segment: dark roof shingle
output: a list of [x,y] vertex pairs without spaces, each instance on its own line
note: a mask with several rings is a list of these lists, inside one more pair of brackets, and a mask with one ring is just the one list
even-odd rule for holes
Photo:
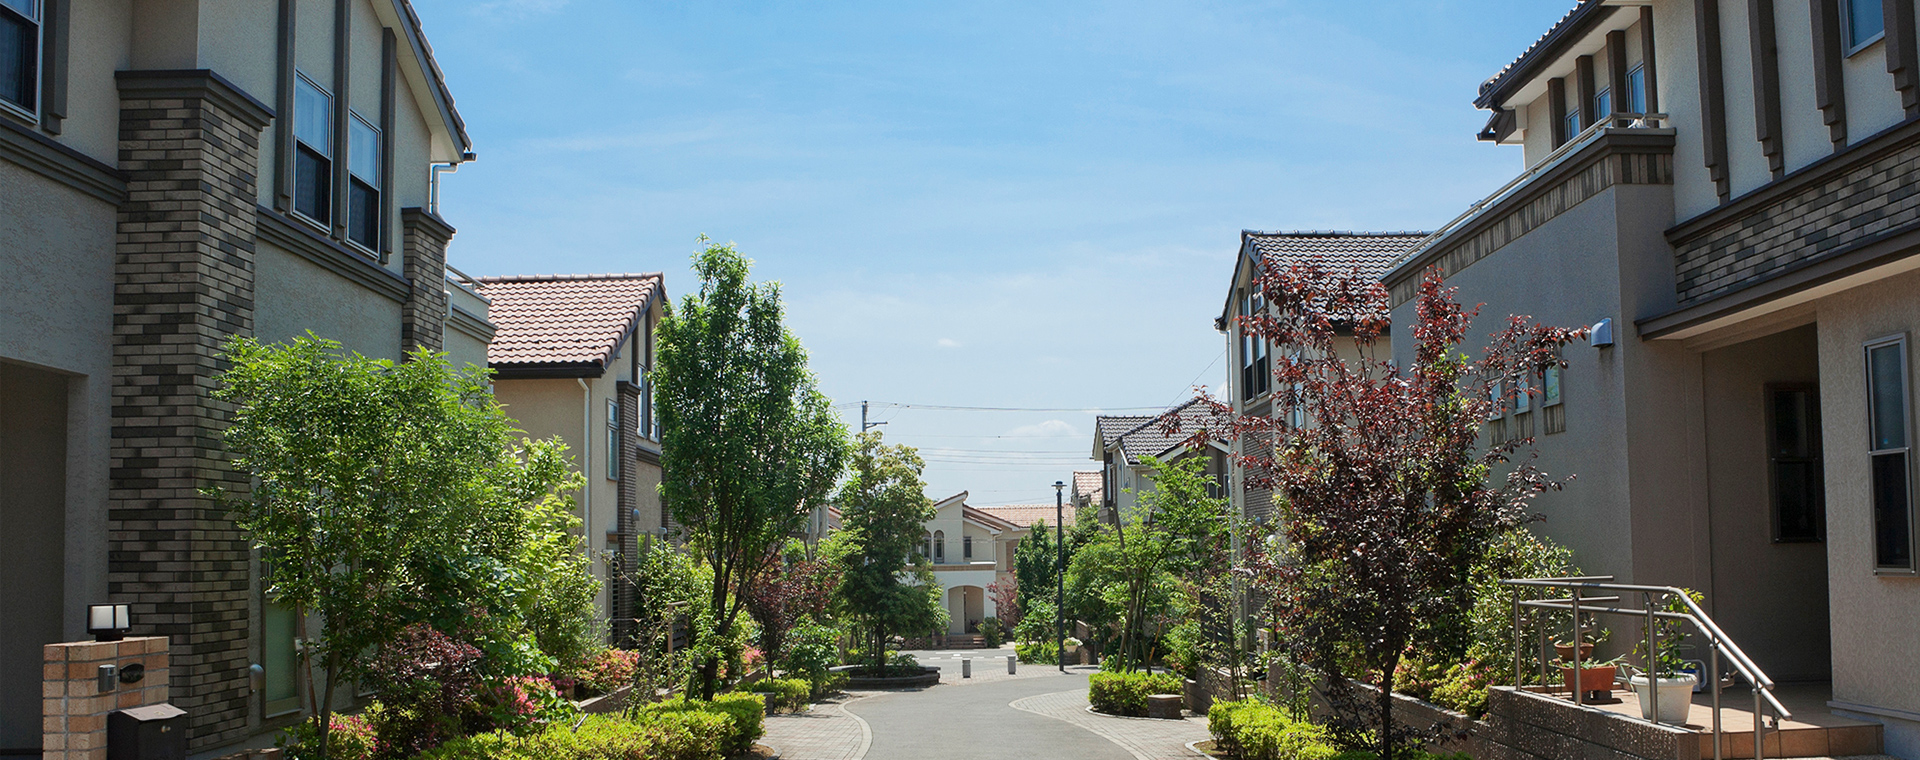
[[1160,422],[1161,417],[1154,417],[1124,433],[1118,439],[1122,450],[1131,464],[1161,455],[1179,446],[1211,417],[1211,408],[1204,404],[1202,399],[1195,398],[1169,410],[1168,414],[1178,415],[1182,422],[1179,432],[1166,433]]
[[642,274],[550,275],[478,278],[478,290],[490,300],[489,317],[498,330],[487,351],[490,366],[569,365],[591,364],[604,367],[647,303],[655,297],[663,297],[663,276],[658,273]]
[[1265,232],[1248,230],[1243,232],[1243,243],[1248,253],[1267,257],[1284,266],[1316,261],[1328,269],[1339,272],[1357,269],[1364,277],[1379,278],[1389,270],[1392,264],[1423,241],[1431,233],[1414,231],[1375,232],[1315,231]]

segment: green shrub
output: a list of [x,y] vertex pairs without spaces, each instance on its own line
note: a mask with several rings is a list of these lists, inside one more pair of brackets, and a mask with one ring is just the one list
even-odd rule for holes
[[660,742],[655,756],[646,760],[717,760],[722,757],[721,749],[727,742],[733,730],[731,719],[726,715],[714,712],[690,711],[662,713],[646,717],[646,723],[660,728]]
[[720,745],[729,729],[726,716],[693,711],[634,720],[610,716],[589,716],[575,728],[570,724],[549,726],[541,732],[520,737],[506,731],[495,731],[456,739],[418,756],[418,760],[721,760]]
[[644,706],[640,711],[642,718],[678,713],[701,712],[723,716],[728,722],[726,734],[715,744],[722,755],[731,756],[747,752],[764,733],[763,722],[766,704],[760,695],[747,693],[719,694],[711,702],[689,701],[683,697]]
[[1147,696],[1154,694],[1182,694],[1183,681],[1177,674],[1140,672],[1126,673],[1102,673],[1091,675],[1089,700],[1095,711],[1119,715],[1141,717],[1147,716]]
[[1003,629],[1000,620],[996,617],[987,617],[979,624],[979,631],[983,638],[985,646],[989,648],[999,648],[1004,642],[1005,638]]
[[1017,643],[1015,647],[1018,661],[1022,663],[1037,664],[1056,664],[1058,660],[1058,647],[1054,642],[1048,641]]
[[747,691],[766,695],[768,710],[792,711],[802,709],[809,703],[813,690],[812,684],[805,679],[793,678],[791,679],[771,679],[755,682],[747,687]]
[[814,683],[815,690],[814,699],[843,692],[850,681],[850,674],[843,672],[828,672],[825,677]]
[[1216,745],[1232,757],[1248,760],[1332,760],[1341,756],[1326,729],[1307,721],[1295,721],[1278,707],[1264,700],[1250,699],[1237,701],[1216,701],[1208,713],[1209,729],[1215,738]]

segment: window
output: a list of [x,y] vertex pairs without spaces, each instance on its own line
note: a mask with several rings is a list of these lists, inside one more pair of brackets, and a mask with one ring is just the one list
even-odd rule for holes
[[1597,121],[1604,121],[1613,113],[1612,95],[1610,89],[1604,89],[1595,94],[1594,111]]
[[1644,64],[1632,68],[1627,75],[1627,107],[1634,113],[1643,114],[1647,112],[1646,74]]
[[[1266,341],[1242,328],[1240,341],[1243,399],[1252,399],[1267,392],[1270,380],[1269,349]],[[1242,299],[1242,316],[1253,316],[1265,312],[1264,295],[1255,294]]]
[[1879,40],[1884,34],[1884,23],[1883,6],[1881,0],[1841,0],[1842,13],[1843,35],[1846,41],[1848,56]]
[[297,75],[295,87],[295,122],[294,211],[324,225],[330,218],[333,150],[331,140],[332,104],[330,95],[302,75]]
[[1565,132],[1567,141],[1571,141],[1578,136],[1581,130],[1580,115],[1577,109],[1570,109],[1566,116]]
[[380,132],[356,113],[349,120],[348,166],[349,170],[348,239],[371,252],[378,252],[382,230],[380,185],[381,149]]
[[934,563],[939,564],[944,564],[945,560],[944,551],[944,535],[943,531],[935,531],[932,540],[932,554]]
[[1865,348],[1870,442],[1872,508],[1875,540],[1875,564],[1877,571],[1914,571],[1908,428],[1907,373],[1907,341],[1904,335],[1868,344]]
[[41,31],[41,13],[40,0],[0,0],[0,102],[24,111],[30,116],[37,112]]
[[613,480],[619,479],[621,463],[626,455],[621,444],[621,432],[619,420],[619,406],[616,400],[608,399],[606,403],[608,452],[607,457],[607,478]]
[[1768,388],[1768,423],[1769,481],[1771,496],[1773,541],[1778,542],[1811,542],[1821,540],[1824,526],[1824,485],[1820,446],[1820,421],[1817,390],[1811,387],[1782,385]]
[[1565,431],[1565,407],[1562,402],[1562,392],[1561,388],[1563,368],[1556,362],[1543,370],[1542,375],[1541,402],[1540,400],[1543,434],[1553,434]]
[[970,561],[973,557],[973,536],[963,536],[963,558]]
[[1489,385],[1487,399],[1489,403],[1486,421],[1484,428],[1488,433],[1491,445],[1499,445],[1507,440],[1505,418],[1507,405],[1502,381],[1494,380]]

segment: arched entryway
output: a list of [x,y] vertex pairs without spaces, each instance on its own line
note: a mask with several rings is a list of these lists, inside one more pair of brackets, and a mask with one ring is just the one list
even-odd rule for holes
[[950,617],[948,634],[976,633],[986,614],[986,601],[985,592],[982,587],[970,585],[954,586],[948,590],[947,607]]

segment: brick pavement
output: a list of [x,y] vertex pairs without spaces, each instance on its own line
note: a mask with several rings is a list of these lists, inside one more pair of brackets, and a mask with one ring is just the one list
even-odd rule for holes
[[858,760],[865,756],[871,743],[871,732],[865,721],[844,709],[843,705],[867,695],[858,693],[833,698],[814,704],[808,712],[775,715],[766,718],[763,743],[777,751],[783,760]]
[[1119,745],[1139,760],[1190,760],[1198,756],[1187,744],[1212,738],[1202,717],[1188,717],[1180,721],[1117,717],[1088,712],[1087,689],[1038,695],[1015,701],[1010,705],[1014,708],[1063,721],[1101,736]]

